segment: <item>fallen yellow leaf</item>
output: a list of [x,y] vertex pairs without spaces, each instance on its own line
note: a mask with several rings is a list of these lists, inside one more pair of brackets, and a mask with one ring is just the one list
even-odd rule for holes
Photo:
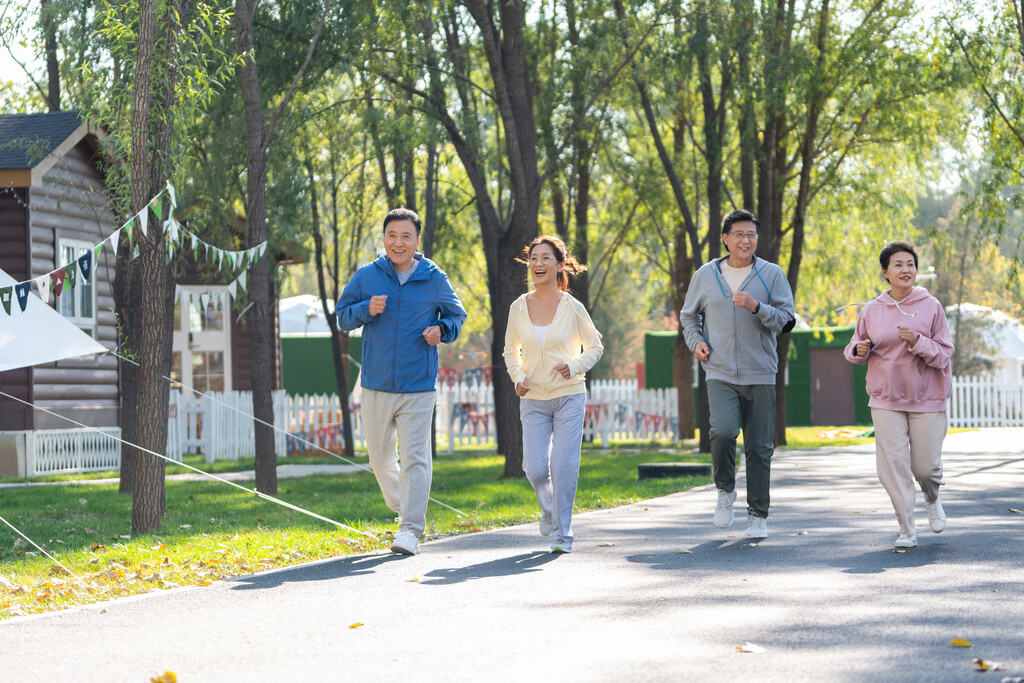
[[961,638],[955,638],[950,641],[950,643],[948,644],[960,647],[970,647],[973,645],[968,641]]
[[178,680],[175,673],[171,671],[167,671],[162,675],[151,678],[151,683],[176,683]]
[[362,626],[363,624],[358,622],[356,623],[352,624],[348,627],[351,629],[354,629]]
[[694,554],[694,551],[682,548],[677,548],[675,552],[678,554]]
[[1009,508],[1009,512],[1017,514],[1024,514],[1024,511],[1017,509],[1013,508]]

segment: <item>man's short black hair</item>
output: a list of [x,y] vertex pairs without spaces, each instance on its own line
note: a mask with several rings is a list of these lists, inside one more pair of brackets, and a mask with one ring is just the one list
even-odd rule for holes
[[393,221],[400,220],[407,220],[412,222],[416,229],[417,236],[420,235],[422,225],[421,220],[417,213],[407,208],[397,208],[388,212],[384,220],[381,232],[385,232],[388,224]]
[[731,230],[732,224],[736,222],[743,222],[747,221],[755,223],[756,231],[759,235],[760,229],[760,223],[756,216],[751,211],[744,209],[740,209],[734,211],[727,215],[723,222],[722,233],[727,235]]

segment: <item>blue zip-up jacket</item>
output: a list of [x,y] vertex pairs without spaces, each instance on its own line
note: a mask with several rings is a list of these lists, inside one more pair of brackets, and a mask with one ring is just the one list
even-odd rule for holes
[[[417,269],[402,286],[390,258],[386,254],[359,268],[346,285],[335,309],[340,329],[347,331],[362,327],[362,363],[361,386],[368,389],[391,393],[412,393],[436,390],[438,370],[438,351],[436,346],[429,346],[421,334],[433,324],[441,327],[441,343],[451,343],[457,339],[467,314],[444,272],[420,253],[416,253]],[[376,317],[369,314],[370,297],[387,294],[385,310]]]

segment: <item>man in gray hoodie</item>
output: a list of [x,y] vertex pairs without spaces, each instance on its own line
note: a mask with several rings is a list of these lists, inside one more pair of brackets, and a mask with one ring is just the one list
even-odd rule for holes
[[723,222],[722,239],[728,256],[706,263],[693,276],[679,317],[687,344],[706,371],[710,415],[710,433],[714,476],[718,498],[713,521],[718,528],[730,527],[734,520],[732,505],[735,500],[736,440],[742,425],[745,446],[748,517],[746,535],[750,538],[765,538],[769,503],[770,467],[774,449],[775,384],[778,367],[776,335],[790,331],[795,323],[793,294],[782,268],[755,256],[760,227],[758,219],[750,211],[738,210],[728,215]]

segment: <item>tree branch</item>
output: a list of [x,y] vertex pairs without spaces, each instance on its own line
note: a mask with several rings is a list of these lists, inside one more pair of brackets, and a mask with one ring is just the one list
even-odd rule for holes
[[955,29],[947,17],[946,21],[954,37],[962,51],[969,66],[979,83],[979,86],[1008,128],[1024,150],[1024,134],[1015,127],[1011,120],[1007,117],[994,94],[990,92],[980,75],[971,58],[966,46],[963,42],[962,37]]
[[[296,90],[301,79],[305,73],[312,58],[313,53],[322,31],[327,16],[333,4],[333,0],[326,0],[325,6],[314,35],[309,44],[305,58],[301,66],[292,81],[282,100],[273,114],[267,127],[265,144],[273,139],[274,130]],[[254,13],[256,4],[254,1],[253,8]]]

